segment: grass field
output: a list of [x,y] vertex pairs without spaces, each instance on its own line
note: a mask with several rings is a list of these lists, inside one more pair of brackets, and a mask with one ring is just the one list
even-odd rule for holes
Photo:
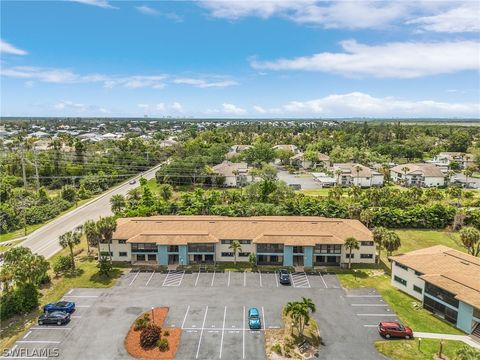
[[[384,355],[390,358],[398,360],[409,360],[413,359],[418,360],[429,360],[433,359],[434,354],[438,354],[440,342],[440,340],[434,339],[422,339],[420,343],[420,349],[418,339],[413,340],[400,340],[380,341],[375,344],[376,349]],[[465,344],[459,341],[445,340],[443,343],[443,347],[442,354],[448,356],[449,359],[455,359],[456,351],[462,348]]]
[[451,232],[439,230],[395,230],[400,237],[402,244],[400,248],[395,254],[403,253],[419,249],[436,245],[444,245],[461,251],[465,251],[461,244],[458,232]]

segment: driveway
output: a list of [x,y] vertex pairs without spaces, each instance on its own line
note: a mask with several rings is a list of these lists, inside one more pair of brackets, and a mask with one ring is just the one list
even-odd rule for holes
[[373,344],[378,338],[374,328],[364,325],[374,325],[381,317],[365,318],[360,315],[374,310],[356,307],[352,304],[364,304],[371,299],[379,300],[378,296],[358,298],[351,295],[379,295],[366,288],[367,294],[347,293],[340,285],[335,275],[323,273],[295,273],[295,285],[283,286],[278,283],[275,274],[231,272],[219,273],[196,273],[170,272],[165,274],[132,272],[123,275],[115,287],[108,289],[73,289],[65,295],[64,299],[76,301],[78,309],[70,323],[64,327],[32,327],[25,337],[16,343],[14,349],[31,355],[34,350],[44,349],[44,358],[55,357],[55,350],[63,359],[131,359],[124,349],[124,339],[135,318],[152,307],[166,306],[170,308],[165,327],[178,327],[183,329],[181,341],[176,358],[181,360],[204,359],[265,359],[263,331],[251,331],[248,327],[246,313],[249,307],[257,307],[261,313],[263,329],[274,329],[282,326],[281,313],[283,306],[289,301],[299,300],[302,296],[312,298],[317,307],[314,317],[319,325],[324,345],[319,352],[319,359],[360,359],[364,360],[383,359],[376,351]]
[[287,171],[278,168],[277,176],[279,180],[285,181],[288,185],[295,184],[300,184],[302,189],[315,189],[322,188],[320,184],[314,180],[310,173],[306,173],[301,175],[291,174]]

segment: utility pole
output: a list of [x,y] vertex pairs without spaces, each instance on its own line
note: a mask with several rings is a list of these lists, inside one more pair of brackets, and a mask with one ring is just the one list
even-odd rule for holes
[[25,167],[24,152],[23,147],[21,153],[21,158],[22,172],[23,176],[24,188],[27,189],[27,185],[26,172]]

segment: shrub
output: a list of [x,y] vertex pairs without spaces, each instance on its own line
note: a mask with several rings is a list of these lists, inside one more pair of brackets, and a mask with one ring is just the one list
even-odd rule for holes
[[168,350],[169,346],[169,343],[167,339],[163,338],[161,339],[159,339],[156,344],[158,348],[162,351],[164,351]]
[[148,325],[150,321],[150,317],[148,313],[146,313],[141,317],[137,319],[136,318],[134,329],[136,331],[142,330]]
[[66,273],[71,270],[72,270],[72,261],[70,256],[59,256],[55,261],[53,265],[53,270],[56,276]]
[[169,336],[170,334],[168,330],[165,330],[163,333],[164,336]]
[[276,343],[271,346],[271,350],[276,353],[281,355],[282,353],[281,345],[277,343]]
[[160,338],[160,334],[161,328],[156,325],[152,324],[148,324],[142,331],[140,335],[140,345],[144,348],[150,348],[156,345],[157,342]]
[[98,266],[100,275],[108,277],[110,276],[110,273],[113,267],[113,266],[110,261],[106,256],[101,256],[101,257],[97,265]]

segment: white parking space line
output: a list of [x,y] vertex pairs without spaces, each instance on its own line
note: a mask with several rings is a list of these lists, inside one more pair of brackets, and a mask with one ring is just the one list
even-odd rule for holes
[[47,357],[43,357],[39,356],[35,357],[36,356],[27,356],[29,357],[21,356],[0,356],[0,359],[48,359]]
[[135,276],[134,276],[132,280],[129,284],[128,286],[130,287],[134,282],[138,276],[140,272],[141,271],[138,271]]
[[197,347],[196,358],[198,358],[201,344],[204,330],[206,319],[208,311],[208,306],[206,306],[203,322],[202,327],[200,334],[199,342]]
[[67,298],[96,298],[100,296],[96,295],[65,295],[62,297]]
[[260,271],[258,272],[259,274],[259,284],[261,288],[262,286],[262,276]]
[[327,282],[326,284],[325,280],[320,272],[317,274],[319,274],[322,280],[325,287],[326,288],[328,289]]
[[351,304],[351,306],[369,307],[388,307],[388,305],[386,304]]
[[153,277],[155,273],[155,272],[154,270],[147,281],[145,286],[149,286],[148,285]]
[[394,317],[398,316],[395,314],[391,314],[391,313],[389,314],[355,314],[358,316],[370,316],[387,317]]
[[298,288],[309,288],[311,287],[307,276],[305,272],[293,272],[295,273],[291,273],[291,278],[293,285],[293,287]]
[[230,281],[231,271],[228,271],[228,280],[227,287],[230,287]]
[[196,287],[198,283],[200,272],[201,271],[199,271],[196,278],[195,285],[194,286]]
[[274,274],[276,283],[276,287],[280,286],[279,285],[277,273],[275,270]]
[[263,305],[261,308],[262,310],[262,314],[263,328],[265,329],[267,328],[265,320],[265,313]]
[[67,294],[68,295],[70,295],[74,290],[75,289],[71,289]]
[[169,271],[162,284],[162,287],[178,287],[182,283],[185,272],[183,271]]
[[32,332],[33,331],[29,331],[24,335],[23,339],[26,339]]
[[215,273],[216,275],[215,269],[212,277],[211,285],[210,286],[212,287],[214,283],[215,277]]
[[244,271],[244,282],[243,286],[246,287],[246,271]]
[[227,310],[227,306],[225,306],[224,311],[223,323],[222,328],[222,332],[220,346],[219,358],[221,358],[222,357],[223,343],[225,327],[226,315]]
[[71,318],[81,318],[82,316],[75,315],[71,315]]
[[32,327],[31,330],[71,330],[71,328],[67,327],[46,326],[42,327]]
[[382,296],[380,295],[346,295],[347,298],[364,298],[362,297],[369,298],[379,298]]
[[365,327],[373,328],[378,327],[378,325],[362,325]]
[[242,357],[244,360],[245,356],[245,319],[246,315],[245,306],[243,306],[243,324],[242,339],[243,343],[242,344]]
[[185,322],[188,315],[189,309],[190,309],[190,305],[188,305],[183,321],[181,327],[181,329],[184,329]]
[[92,306],[89,305],[76,305],[76,308],[88,308]]
[[37,343],[54,344],[58,344],[62,343],[59,341],[49,341],[37,340],[34,340],[30,341],[17,341],[17,343],[22,344],[28,344],[33,343],[31,344]]

